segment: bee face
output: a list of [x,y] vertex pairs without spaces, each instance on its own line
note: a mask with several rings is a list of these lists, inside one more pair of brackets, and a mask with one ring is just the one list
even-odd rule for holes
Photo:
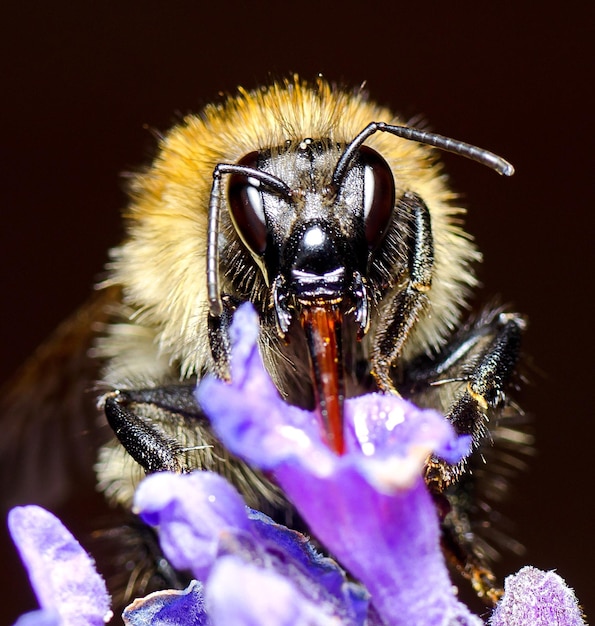
[[267,286],[273,285],[278,332],[282,337],[288,332],[288,322],[296,308],[324,302],[345,303],[361,311],[361,277],[367,274],[371,253],[382,239],[392,218],[395,197],[394,182],[389,166],[379,154],[364,146],[339,186],[333,179],[334,170],[344,147],[307,139],[294,147],[290,145],[260,153],[254,152],[241,159],[238,164],[277,176],[287,187],[272,191],[249,175],[233,174],[230,178],[228,196],[231,219],[242,241],[261,268]]

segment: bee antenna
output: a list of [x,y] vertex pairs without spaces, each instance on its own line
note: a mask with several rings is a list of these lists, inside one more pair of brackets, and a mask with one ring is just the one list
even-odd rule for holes
[[290,200],[292,193],[288,185],[278,178],[266,172],[248,166],[220,163],[215,168],[213,174],[213,184],[210,192],[207,237],[207,293],[210,314],[215,317],[220,317],[223,309],[220,290],[219,277],[219,240],[221,205],[221,182],[223,174],[239,174],[256,180],[273,192]]
[[360,147],[369,137],[377,132],[386,132],[405,139],[432,146],[442,150],[460,155],[491,168],[500,174],[510,176],[514,173],[514,167],[508,161],[489,151],[467,143],[438,134],[404,126],[389,125],[383,122],[372,122],[361,131],[348,145],[337,163],[333,176],[333,183],[339,187],[356,153]]

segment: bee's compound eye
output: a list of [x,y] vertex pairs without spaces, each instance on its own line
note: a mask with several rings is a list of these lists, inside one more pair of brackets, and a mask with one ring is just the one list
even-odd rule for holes
[[395,185],[392,172],[387,162],[379,153],[367,146],[361,146],[360,151],[361,163],[364,169],[364,206],[365,236],[370,249],[376,248],[382,241],[389,227],[393,213],[395,201]]
[[[238,233],[246,246],[254,253],[260,256],[264,254],[266,246],[267,235],[260,181],[247,175],[235,173],[230,176],[228,192],[229,203],[233,222]],[[248,154],[239,161],[238,165],[258,169],[258,152],[254,151]]]

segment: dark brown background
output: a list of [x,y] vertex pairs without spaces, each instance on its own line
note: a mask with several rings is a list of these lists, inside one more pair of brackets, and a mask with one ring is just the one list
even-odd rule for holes
[[[82,302],[120,232],[119,211],[126,202],[119,173],[148,161],[154,142],[144,125],[167,130],[178,113],[190,112],[239,84],[249,87],[295,70],[310,79],[320,72],[330,79],[359,84],[365,79],[374,98],[409,117],[421,112],[437,131],[498,151],[513,162],[518,172],[510,181],[457,157],[445,157],[455,187],[464,193],[470,212],[467,224],[485,254],[483,298],[497,293],[531,318],[525,349],[540,370],[523,396],[523,406],[536,417],[538,452],[530,472],[518,478],[507,512],[517,521],[517,536],[528,548],[524,559],[506,559],[498,568],[503,574],[525,562],[559,571],[575,589],[588,611],[595,611],[595,597],[591,569],[595,557],[592,514],[593,380],[592,372],[593,328],[587,317],[592,310],[593,112],[593,50],[586,44],[590,17],[565,2],[557,9],[534,3],[520,3],[513,9],[445,3],[360,2],[231,2],[208,5],[198,2],[29,2],[0,15],[1,110],[0,233],[2,304],[0,379],[4,380],[61,319]],[[10,623],[18,612],[16,565],[3,563],[5,578],[0,623]]]

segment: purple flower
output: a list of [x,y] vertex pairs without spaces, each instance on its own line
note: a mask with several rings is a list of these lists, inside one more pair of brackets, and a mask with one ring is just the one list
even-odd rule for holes
[[[162,473],[149,476],[139,487],[135,496],[135,509],[145,521],[159,528],[160,542],[166,556],[176,567],[187,570],[204,583],[204,589],[189,588],[188,595],[154,594],[134,603],[125,611],[125,618],[134,626],[150,623],[177,623],[173,616],[187,611],[178,607],[194,602],[200,609],[192,613],[193,619],[183,623],[223,625],[289,624],[304,623],[313,624],[338,623],[346,625],[363,624],[368,612],[368,594],[359,586],[349,582],[335,562],[318,554],[302,534],[275,523],[262,513],[248,509],[235,489],[220,476],[206,472],[197,472],[189,475]],[[204,605],[210,621],[200,621],[205,619]],[[371,615],[369,625],[376,623]]]
[[505,593],[502,599],[495,609],[489,621],[490,626],[583,626],[585,623],[573,590],[566,585],[562,578],[552,571],[546,572],[528,566],[521,569],[517,574],[507,577],[505,581]]
[[209,626],[211,623],[205,611],[203,589],[202,585],[197,581],[192,581],[186,590],[166,590],[154,592],[143,598],[137,599],[126,608],[123,614],[124,623],[131,626],[172,626],[176,625],[193,626]]
[[[135,508],[145,522],[158,528],[162,550],[173,566],[196,577],[185,591],[163,590],[134,601],[123,613],[124,622],[131,626],[292,626],[302,624],[313,626],[483,625],[483,621],[456,600],[440,548],[440,528],[435,508],[421,474],[430,453],[456,464],[470,449],[470,438],[457,436],[448,422],[434,411],[421,410],[393,395],[372,394],[345,401],[345,455],[337,456],[323,443],[315,414],[284,404],[264,369],[256,347],[258,328],[256,316],[248,307],[239,308],[232,326],[232,385],[209,377],[202,382],[196,395],[225,445],[255,466],[267,471],[288,495],[319,540],[359,582],[353,582],[335,561],[318,553],[302,534],[275,523],[262,513],[247,508],[237,491],[220,476],[203,471],[184,475],[161,473],[148,477],[136,491]],[[56,518],[37,506],[13,509],[8,525],[26,566],[42,609],[22,616],[17,626],[99,625],[110,618],[109,597],[91,559]],[[556,574],[527,567],[505,581],[505,594],[489,621],[490,626],[580,626],[584,622],[574,594]]]
[[221,529],[233,529],[238,532],[248,529],[248,519],[245,506],[239,494],[219,475],[207,472],[198,472],[181,477],[166,471],[151,476],[141,483],[135,495],[134,507],[146,523],[160,527],[160,545],[173,566],[180,570],[190,571],[198,580],[205,580],[217,554]]
[[[427,455],[434,454],[453,464],[469,453],[471,441],[466,437],[457,437],[449,423],[434,411],[421,410],[402,399],[391,395],[373,394],[345,401],[345,455],[337,456],[324,445],[316,415],[283,403],[265,370],[257,350],[258,321],[254,312],[246,306],[238,308],[232,327],[232,384],[228,384],[209,376],[202,381],[196,396],[226,447],[257,467],[269,471],[308,523],[317,538],[370,592],[372,616],[377,612],[382,623],[389,625],[480,624],[484,623],[455,598],[439,544],[440,530],[436,511],[421,475]],[[530,577],[524,570],[506,581],[506,593],[491,621],[491,626],[514,626],[522,624],[555,624],[573,626],[583,623],[576,600],[560,578],[534,570]],[[523,616],[515,622],[512,615]]]
[[103,579],[95,570],[94,562],[69,532],[55,516],[40,507],[31,505],[12,509],[8,517],[9,530],[27,570],[41,609],[22,616],[16,623],[20,626],[45,625],[66,626],[100,626],[111,619],[110,600]]
[[205,379],[198,388],[197,397],[225,446],[261,469],[272,470],[275,479],[295,505],[318,539],[370,592],[372,604],[387,624],[447,624],[456,620],[461,624],[481,624],[456,598],[440,548],[440,533],[438,517],[422,476],[422,469],[429,454],[434,453],[452,462],[459,461],[470,449],[468,437],[457,437],[449,423],[435,411],[421,410],[401,398],[391,395],[373,394],[345,401],[346,453],[338,457],[323,443],[315,414],[284,404],[264,369],[256,345],[256,317],[251,309],[243,307],[237,311],[232,330],[232,383],[228,384],[211,377]]

